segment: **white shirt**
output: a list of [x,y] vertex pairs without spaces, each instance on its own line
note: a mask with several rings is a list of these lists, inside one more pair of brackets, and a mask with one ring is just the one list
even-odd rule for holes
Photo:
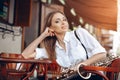
[[[78,39],[76,37],[74,33],[74,31],[69,31],[71,32],[66,32],[64,39],[65,44],[66,48],[66,51],[60,46],[58,42],[56,42],[56,49],[55,47],[56,53],[56,60],[59,65],[63,67],[70,67],[71,65],[75,65],[76,63],[81,62],[85,60],[86,60],[86,54],[85,50]],[[107,52],[105,50],[99,43],[89,32],[82,28],[78,28],[76,31],[77,34],[81,41],[84,45],[87,50],[88,56],[89,57],[93,56],[95,54],[103,52]],[[36,51],[37,55],[36,53],[36,58],[42,58],[40,57],[48,58],[47,55],[47,54],[44,48],[37,48]]]

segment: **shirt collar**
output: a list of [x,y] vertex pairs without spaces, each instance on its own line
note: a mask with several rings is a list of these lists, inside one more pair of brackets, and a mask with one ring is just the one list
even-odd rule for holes
[[65,37],[64,35],[64,40],[65,42],[69,42],[70,40],[70,32],[66,32]]
[[[66,32],[64,37],[64,41],[65,43],[70,41],[70,32]],[[57,40],[56,42],[56,46],[59,46],[57,47],[62,48],[59,44]]]

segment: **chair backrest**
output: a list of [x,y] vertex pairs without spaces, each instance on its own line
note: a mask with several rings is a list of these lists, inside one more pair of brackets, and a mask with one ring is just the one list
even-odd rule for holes
[[[8,53],[2,52],[1,54],[0,52],[0,57],[11,58],[23,58],[21,54],[13,53]],[[24,65],[20,64],[20,65],[16,63],[8,63],[6,67],[8,68],[6,69],[16,69],[18,66],[19,68]]]
[[[32,75],[34,70],[36,67],[35,68],[36,65],[35,64],[23,63],[7,63],[6,66],[7,71],[8,71],[7,75],[9,79],[12,78],[16,77],[15,78],[15,79],[12,80],[17,80],[19,78],[21,78],[22,76],[22,80],[25,80]],[[21,58],[24,59],[22,55],[21,54],[13,53],[8,53],[2,52],[1,54],[0,52],[0,57],[5,58],[15,58],[16,60]],[[16,79],[16,78],[17,76],[18,78]]]
[[[56,78],[58,75],[60,75],[60,70],[61,70],[61,67],[56,63],[56,61],[52,61],[52,63],[49,63],[49,64],[39,64],[37,72],[38,72],[38,78],[39,78],[39,76],[44,76],[45,78],[44,80],[48,80],[49,78],[50,80],[56,80]],[[42,80],[44,79],[42,78]],[[41,79],[41,78],[40,79]]]

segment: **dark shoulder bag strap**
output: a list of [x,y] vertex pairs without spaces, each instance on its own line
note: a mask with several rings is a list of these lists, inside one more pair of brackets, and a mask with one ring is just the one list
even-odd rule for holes
[[80,42],[84,49],[86,53],[86,57],[88,60],[88,55],[87,51],[85,47],[78,36],[76,32],[76,31],[75,29],[74,33],[76,37]]

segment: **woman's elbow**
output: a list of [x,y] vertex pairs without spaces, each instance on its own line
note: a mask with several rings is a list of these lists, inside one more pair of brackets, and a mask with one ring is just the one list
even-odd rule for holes
[[34,52],[30,54],[25,54],[24,52],[20,55],[24,56],[22,57],[26,59],[31,58],[35,58],[36,52]]
[[103,52],[102,54],[101,52],[102,58],[106,58],[107,57],[107,53],[105,52]]
[[21,53],[22,57],[26,59],[28,58],[26,54],[25,53]]

